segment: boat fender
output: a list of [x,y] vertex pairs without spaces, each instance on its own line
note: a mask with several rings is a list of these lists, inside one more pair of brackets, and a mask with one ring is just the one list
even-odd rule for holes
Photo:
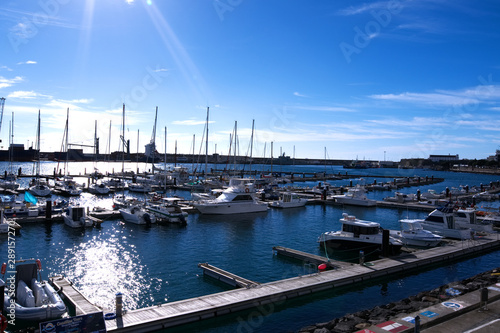
[[36,262],[37,267],[40,272],[42,269],[42,265],[40,259],[37,259]]
[[135,208],[134,207],[132,208],[131,209],[130,211],[132,215],[133,214],[135,213]]
[[2,314],[0,314],[0,332],[2,332],[2,333],[6,330],[8,323],[8,321],[6,317]]
[[107,313],[104,315],[104,319],[107,320],[111,320],[116,318],[116,314],[114,313]]
[[147,224],[151,224],[151,218],[149,214],[147,213],[143,215],[144,220],[146,223]]
[[249,193],[249,188],[247,188],[249,187],[245,188],[245,193]]

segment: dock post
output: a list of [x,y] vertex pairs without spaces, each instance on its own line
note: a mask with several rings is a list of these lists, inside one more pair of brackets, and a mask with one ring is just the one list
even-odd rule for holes
[[487,306],[488,300],[488,288],[482,288],[481,291],[481,299],[479,312],[483,311],[487,311],[488,310]]
[[115,312],[117,317],[121,317],[122,315],[123,306],[122,293],[118,292],[116,295],[115,304]]
[[49,200],[47,201],[46,202],[46,212],[45,216],[46,220],[51,220],[52,218],[52,202],[53,201]]
[[359,264],[362,265],[364,264],[364,252],[365,251],[361,250],[359,252]]
[[389,231],[388,229],[384,229],[382,235],[382,254],[384,257],[388,257],[389,255],[389,243],[390,245]]
[[417,315],[414,320],[415,321],[414,332],[415,333],[419,333],[420,331],[420,317]]

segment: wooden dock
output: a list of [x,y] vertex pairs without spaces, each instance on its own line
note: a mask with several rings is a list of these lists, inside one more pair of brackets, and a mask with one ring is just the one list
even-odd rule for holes
[[347,267],[354,264],[352,264],[345,262],[338,261],[332,260],[328,258],[308,253],[293,249],[280,246],[276,246],[272,248],[277,254],[296,259],[317,265],[324,264],[331,268],[338,269]]
[[497,235],[492,235],[481,239],[458,242],[445,246],[375,261],[373,266],[369,266],[354,264],[346,268],[310,274],[278,281],[261,284],[254,288],[241,288],[219,293],[133,310],[127,311],[120,317],[106,322],[108,332],[150,332],[248,309],[261,307],[267,304],[276,305],[283,305],[288,299],[376,278],[422,268],[427,265],[441,263],[474,255],[500,248],[500,241]]
[[56,276],[49,279],[49,283],[55,287],[62,295],[63,299],[70,303],[74,307],[76,315],[81,315],[103,311],[94,305],[73,286],[71,282],[62,276]]
[[246,279],[206,263],[199,263],[198,266],[203,269],[205,275],[209,276],[218,280],[226,283],[236,287],[247,288],[251,288],[255,287],[259,285],[259,283]]

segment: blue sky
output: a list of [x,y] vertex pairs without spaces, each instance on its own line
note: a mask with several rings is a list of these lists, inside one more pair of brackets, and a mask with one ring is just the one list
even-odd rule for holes
[[275,157],[281,152],[303,158],[324,158],[325,147],[329,159],[349,159],[398,160],[402,158],[426,158],[431,154],[458,154],[463,158],[486,158],[500,147],[500,4],[496,1],[406,1],[248,0],[149,0],[63,0],[7,1],[0,3],[1,54],[0,59],[0,97],[6,97],[1,133],[3,150],[7,148],[9,128],[14,113],[14,142],[29,145],[35,140],[38,109],[42,119],[42,151],[58,151],[61,147],[67,110],[69,106],[69,142],[76,144],[92,144],[96,120],[102,152],[119,150],[122,104],[126,105],[126,136],[131,142],[131,152],[142,151],[151,138],[156,105],[159,109],[156,141],[159,152],[165,152],[164,128],[167,127],[167,151],[173,154],[176,140],[179,153],[191,153],[195,134],[195,153],[200,151],[207,106],[210,106],[209,153],[228,153],[230,138],[237,120],[238,154],[248,154],[252,123],[255,119],[254,156],[269,156],[272,141]]

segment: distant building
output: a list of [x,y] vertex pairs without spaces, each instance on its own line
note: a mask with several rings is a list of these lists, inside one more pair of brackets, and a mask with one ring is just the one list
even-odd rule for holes
[[492,156],[487,157],[487,161],[495,161],[500,162],[500,150],[498,149],[497,148],[495,155],[490,155]]
[[454,155],[448,154],[450,155],[430,155],[429,158],[432,162],[453,161],[457,161],[459,160],[459,156],[458,154]]

